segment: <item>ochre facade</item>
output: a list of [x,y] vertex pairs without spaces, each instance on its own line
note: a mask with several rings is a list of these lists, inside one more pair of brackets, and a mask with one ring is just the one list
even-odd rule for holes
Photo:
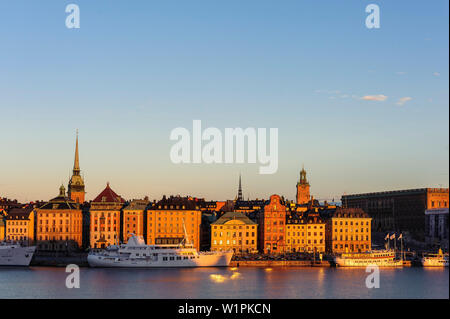
[[227,212],[211,225],[211,251],[232,251],[236,254],[247,253],[257,253],[257,229],[258,225],[242,213],[234,212]]

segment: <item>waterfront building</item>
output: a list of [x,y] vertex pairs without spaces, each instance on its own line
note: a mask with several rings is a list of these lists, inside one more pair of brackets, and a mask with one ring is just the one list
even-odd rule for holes
[[22,208],[12,208],[8,210],[5,219],[5,234],[4,239],[11,241],[30,243],[35,240],[35,212],[33,207],[29,205]]
[[325,252],[325,241],[326,224],[325,220],[320,217],[318,213],[314,211],[301,215],[297,214],[288,215],[286,223],[286,248],[287,252],[297,252],[320,253]]
[[339,208],[325,212],[327,225],[326,226],[326,250],[331,253],[358,252],[362,252],[371,250],[371,217],[360,208],[343,208],[339,207]]
[[296,186],[297,193],[296,196],[296,203],[300,205],[303,204],[307,204],[310,200],[310,185],[306,177],[306,172],[304,168],[305,167],[303,167],[300,173],[300,179]]
[[425,211],[425,242],[429,245],[436,248],[439,247],[443,249],[448,251],[449,247],[449,208],[436,208],[434,209],[429,209]]
[[389,231],[404,232],[408,232],[414,237],[419,240],[424,240],[425,228],[425,211],[429,209],[445,208],[449,208],[449,188],[422,188],[420,189],[415,189],[348,195],[343,195],[341,199],[343,207],[356,208],[360,208],[369,214],[373,220],[372,225],[373,231],[387,232]]
[[233,251],[237,254],[246,253],[253,253],[257,252],[257,224],[242,213],[236,212],[228,212],[224,214],[217,220],[211,224],[211,251]]
[[121,214],[122,209],[125,203],[125,200],[111,189],[108,182],[106,188],[91,202],[89,211],[90,217],[90,248],[104,248],[110,245],[117,244],[119,243],[121,234],[120,230]]
[[75,155],[73,173],[68,185],[68,197],[73,201],[77,203],[84,203],[85,199],[85,186],[84,181],[80,174],[79,154],[78,149],[78,131],[77,133],[76,140]]
[[5,224],[6,226],[4,219],[4,217],[0,215],[0,242],[4,241],[5,239],[6,233],[6,229]]
[[182,242],[185,236],[184,230],[185,228],[189,240],[198,251],[200,248],[200,227],[202,220],[202,214],[198,200],[189,197],[171,196],[167,199],[165,195],[160,201],[152,204],[147,210],[147,234],[146,241],[148,245],[161,244],[178,244]]
[[127,244],[130,234],[132,234],[145,238],[144,231],[144,223],[145,219],[144,216],[146,209],[150,202],[147,197],[142,200],[138,199],[132,200],[123,210],[123,242]]
[[285,241],[285,228],[286,216],[288,208],[284,204],[282,198],[278,195],[272,195],[269,201],[258,215],[259,235],[258,233],[259,250],[267,254],[278,254],[286,252]]
[[60,186],[59,195],[36,209],[36,229],[37,249],[42,250],[57,251],[73,249],[79,249],[82,245],[82,211],[79,204],[67,197],[64,186]]

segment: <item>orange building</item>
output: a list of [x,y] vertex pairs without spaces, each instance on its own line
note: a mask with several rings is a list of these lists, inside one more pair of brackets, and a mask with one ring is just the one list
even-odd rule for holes
[[146,209],[149,204],[148,198],[142,200],[137,199],[130,202],[130,204],[123,209],[123,240],[125,243],[128,242],[129,235],[133,234],[144,237],[144,216]]
[[6,240],[13,241],[31,243],[35,240],[35,212],[33,206],[28,206],[23,208],[13,208],[9,210],[5,218],[6,223],[5,228],[6,228],[5,237]]
[[259,249],[267,254],[277,254],[286,252],[285,239],[285,225],[287,208],[279,195],[272,195],[268,204],[264,206],[264,210],[259,215],[259,241],[260,245]]
[[123,198],[115,193],[110,187],[108,182],[106,188],[91,202],[90,213],[90,248],[104,248],[110,245],[117,244],[120,242],[120,214],[125,202]]
[[297,192],[296,199],[296,203],[299,204],[307,204],[310,200],[310,185],[306,177],[306,172],[303,167],[300,173],[300,179],[296,186]]
[[85,185],[83,179],[80,174],[79,156],[78,149],[78,131],[77,134],[76,140],[75,157],[73,170],[73,174],[69,182],[68,189],[68,197],[72,200],[77,203],[84,203],[85,199]]
[[186,229],[189,241],[193,244],[196,249],[200,250],[200,239],[201,211],[197,202],[191,198],[176,196],[167,198],[164,196],[162,200],[149,207],[147,211],[147,236],[146,241],[148,245],[161,244],[179,244],[185,237],[184,229]]
[[79,204],[73,201],[66,196],[64,186],[61,186],[59,195],[42,206],[36,209],[36,235],[38,249],[43,250],[66,250],[70,248],[78,248],[82,246],[82,211]]
[[331,253],[362,252],[371,250],[371,217],[360,208],[338,208],[328,216],[326,231],[326,241],[327,251]]

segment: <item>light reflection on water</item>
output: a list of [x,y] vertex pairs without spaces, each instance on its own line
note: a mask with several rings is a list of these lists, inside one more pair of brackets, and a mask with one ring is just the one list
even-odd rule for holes
[[380,269],[380,289],[369,289],[364,285],[367,274],[364,269],[336,268],[249,268],[245,267],[235,268],[160,269],[101,269],[81,268],[81,275],[80,289],[66,289],[65,284],[66,274],[64,268],[33,267],[29,268],[0,268],[0,298],[165,298],[302,298],[449,298],[449,275],[448,268],[426,268]]

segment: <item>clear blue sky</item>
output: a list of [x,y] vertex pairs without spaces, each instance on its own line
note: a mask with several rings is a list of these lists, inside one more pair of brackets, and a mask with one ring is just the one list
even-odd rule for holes
[[[73,161],[76,128],[80,129],[80,163],[86,181],[87,199],[93,199],[109,181],[114,190],[126,198],[149,197],[156,200],[164,194],[186,194],[219,200],[235,198],[239,172],[243,174],[244,197],[265,198],[275,192],[293,200],[299,171],[304,162],[315,198],[338,199],[344,192],[351,193],[422,187],[448,187],[449,144],[448,1],[298,1],[114,1],[50,0],[42,1],[0,0],[0,195],[21,200],[49,199],[57,195],[60,184],[67,184]],[[258,165],[174,165],[169,161],[170,131],[179,126],[190,128],[194,119],[201,119],[204,126],[225,127],[279,127],[279,169],[275,175],[258,175]],[[78,4],[81,11],[81,28],[77,30],[65,28],[65,6],[70,3]],[[381,11],[381,29],[365,28],[365,6],[370,3],[379,4]],[[364,100],[364,96],[386,95],[385,101]],[[400,98],[411,98],[402,105],[397,104]]]

